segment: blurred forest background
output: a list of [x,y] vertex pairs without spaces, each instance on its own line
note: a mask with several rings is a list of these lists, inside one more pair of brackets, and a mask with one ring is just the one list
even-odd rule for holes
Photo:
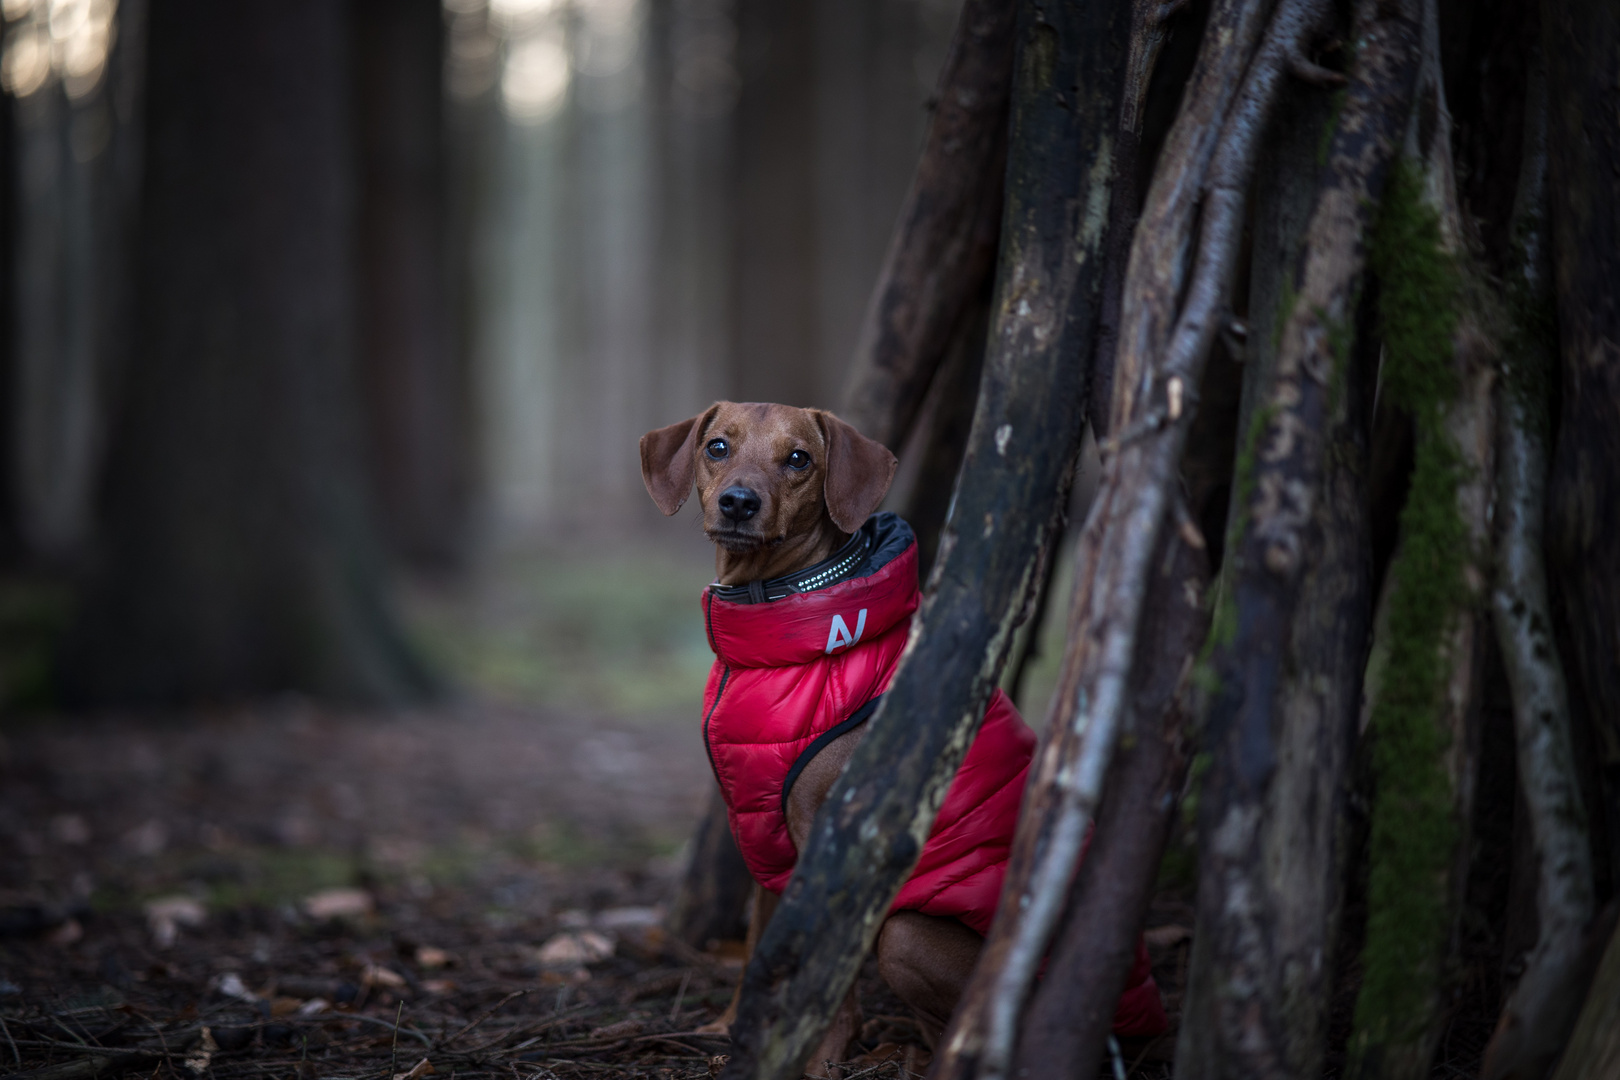
[[[117,0],[6,0],[2,330],[0,336],[1,699],[11,708],[196,702],[291,691],[355,702],[410,702],[452,685],[541,698],[591,691],[602,704],[694,702],[707,657],[691,613],[708,553],[696,529],[663,524],[641,490],[636,437],[724,397],[832,405],[923,134],[929,95],[956,19],[957,0],[389,0],[228,5]],[[595,681],[588,668],[635,654]]]
[[[865,306],[916,159],[960,0],[5,0],[0,125],[0,841],[17,856],[0,890],[18,903],[124,903],[184,884],[195,895],[281,899],[392,867],[464,870],[492,852],[581,866],[667,858],[687,839],[711,785],[695,722],[711,657],[696,613],[713,557],[693,518],[661,519],[638,478],[637,437],[725,397],[835,406]],[[1038,719],[1056,672],[1050,654],[1027,678]]]

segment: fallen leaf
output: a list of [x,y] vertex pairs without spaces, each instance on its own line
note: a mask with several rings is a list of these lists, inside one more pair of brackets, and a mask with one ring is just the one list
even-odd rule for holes
[[730,939],[711,941],[707,952],[723,966],[739,968],[743,967],[749,957],[745,941]]
[[446,979],[430,979],[424,981],[420,984],[422,989],[425,993],[438,995],[452,993],[458,985],[454,981]]
[[435,1075],[437,1071],[427,1058],[424,1058],[408,1071],[394,1074],[393,1080],[420,1080],[421,1077]]
[[143,905],[149,929],[158,948],[167,948],[173,944],[180,926],[193,927],[202,925],[206,919],[206,909],[201,903],[189,896],[177,895],[154,899]]
[[707,1063],[708,1070],[710,1076],[718,1076],[729,1060],[729,1055],[716,1055],[710,1057]]
[[215,989],[220,995],[257,1006],[261,999],[247,988],[237,973],[231,972],[219,976]]
[[631,929],[644,929],[661,926],[664,918],[664,912],[661,907],[642,906],[638,907],[623,907],[607,909],[599,913],[592,922],[598,929],[606,931],[619,931]]
[[209,1027],[205,1026],[200,1029],[200,1037],[193,1053],[187,1056],[182,1063],[193,1073],[200,1075],[208,1070],[213,1055],[219,1048],[213,1037]]
[[391,989],[396,989],[406,986],[406,980],[402,975],[390,969],[376,965],[368,964],[363,971],[361,979],[362,985],[374,988],[380,987]]
[[311,1017],[326,1011],[330,1008],[330,1004],[325,998],[316,997],[302,1003],[296,1010],[296,1015],[302,1017]]
[[859,1069],[867,1069],[903,1059],[905,1055],[905,1049],[899,1044],[892,1042],[883,1042],[867,1053],[857,1056],[848,1063]]
[[304,1003],[299,998],[279,996],[272,999],[270,1003],[271,1016],[280,1017],[299,1013]]
[[415,951],[415,959],[418,966],[430,970],[447,966],[452,962],[452,957],[446,950],[432,946],[422,945]]
[[549,939],[538,951],[538,959],[543,967],[555,969],[572,968],[603,960],[612,956],[614,951],[614,940],[592,930],[579,930],[558,934]]
[[373,910],[374,902],[370,893],[360,888],[338,887],[319,891],[305,898],[302,905],[305,912],[312,919],[321,920],[350,917],[360,917],[368,914]]

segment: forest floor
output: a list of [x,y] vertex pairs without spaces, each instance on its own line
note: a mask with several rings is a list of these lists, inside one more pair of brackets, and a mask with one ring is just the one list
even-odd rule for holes
[[[385,714],[339,712],[299,699],[173,714],[11,717],[0,726],[0,1074],[66,1080],[126,1073],[160,1080],[475,1077],[710,1077],[729,1043],[694,1031],[721,1013],[741,972],[740,943],[723,942],[702,953],[667,937],[659,925],[711,780],[695,722],[709,659],[695,600],[707,567],[690,560],[598,553],[587,558],[515,557],[456,591],[417,593],[408,605],[414,630],[462,690],[433,708]],[[920,1032],[868,966],[860,987],[866,1024],[845,1078],[920,1077],[929,1058]],[[1148,922],[1156,976],[1174,1015],[1184,985],[1192,912],[1184,889],[1162,889]],[[1171,1039],[1128,1049],[1121,1066],[1134,1077],[1168,1078]]]

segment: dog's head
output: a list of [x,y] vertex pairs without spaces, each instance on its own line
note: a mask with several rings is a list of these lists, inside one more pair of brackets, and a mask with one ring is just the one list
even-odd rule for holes
[[710,539],[730,552],[747,553],[820,529],[827,518],[843,533],[854,533],[881,503],[898,464],[888,449],[826,411],[771,404],[719,402],[696,417],[647,433],[639,441],[643,479],[652,498],[666,516],[678,512],[695,484],[702,504],[704,530]]

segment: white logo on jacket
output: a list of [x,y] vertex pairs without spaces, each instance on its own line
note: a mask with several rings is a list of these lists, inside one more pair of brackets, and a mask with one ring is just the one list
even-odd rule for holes
[[839,647],[851,646],[860,640],[864,631],[868,610],[863,608],[858,611],[856,627],[852,637],[848,626],[841,615],[834,614],[825,651],[829,654]]

